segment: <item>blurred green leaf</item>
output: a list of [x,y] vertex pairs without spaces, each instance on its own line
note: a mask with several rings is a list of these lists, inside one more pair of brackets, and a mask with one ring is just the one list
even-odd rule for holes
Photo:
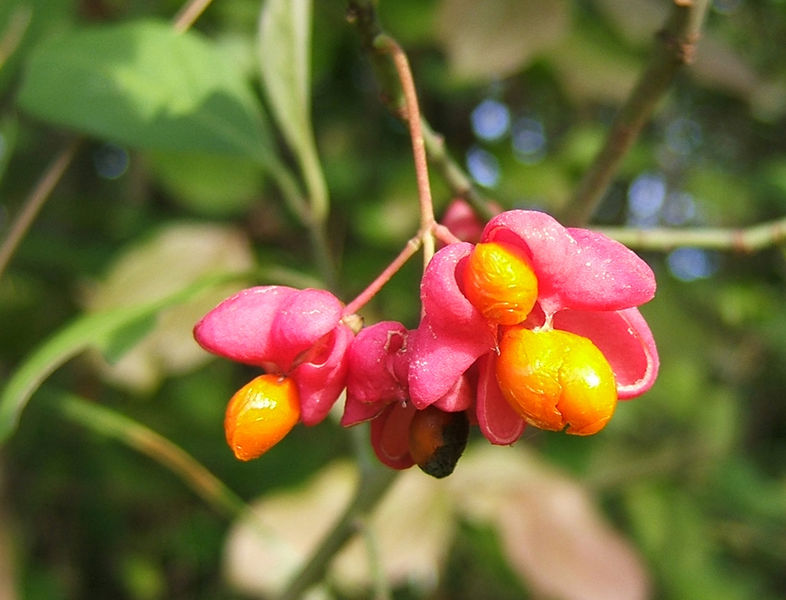
[[102,346],[103,355],[110,364],[116,363],[132,348],[149,333],[153,330],[156,324],[156,320],[155,315],[151,314],[143,318],[136,319],[125,326],[119,328],[107,336],[105,343]]
[[19,365],[0,394],[0,443],[4,442],[14,431],[22,411],[32,395],[49,375],[68,360],[89,347],[105,348],[113,339],[113,335],[120,330],[147,320],[152,315],[168,307],[185,302],[210,287],[226,281],[226,276],[212,276],[201,280],[161,299],[129,307],[122,307],[79,317],[47,339]]
[[249,157],[263,164],[269,163],[273,150],[261,107],[239,69],[211,43],[192,31],[178,35],[170,25],[155,21],[137,21],[70,32],[41,44],[33,54],[27,67],[18,99],[19,105],[30,114],[48,122],[131,146],[151,150],[170,150],[224,154]]
[[632,528],[649,556],[658,561],[662,590],[658,597],[667,599],[700,598],[711,598],[721,600],[746,600],[750,598],[770,598],[754,588],[755,584],[742,577],[736,577],[734,570],[725,568],[713,544],[712,528],[706,514],[701,512],[695,498],[687,490],[679,491],[647,483],[630,487],[626,495],[626,501]]
[[448,57],[452,69],[459,77],[484,81],[511,75],[568,34],[570,23],[569,5],[561,0],[487,0],[481,3],[470,0],[443,0],[437,15],[437,31]]
[[554,66],[567,93],[580,102],[600,101],[616,104],[622,102],[633,86],[641,63],[602,33],[581,27],[574,27],[549,54],[548,59]]
[[178,204],[200,215],[219,217],[238,215],[247,211],[258,198],[263,187],[264,173],[259,164],[249,159],[219,155],[188,152],[154,152],[149,155],[150,168],[164,189],[169,192]]
[[310,114],[311,90],[310,82],[311,18],[311,0],[266,0],[261,14],[259,30],[259,50],[262,79],[277,123],[299,163],[307,186],[313,209],[321,219],[326,209],[327,190],[320,164],[313,133]]
[[123,327],[113,338],[110,349],[131,349],[123,354],[103,355],[112,365],[99,360],[100,371],[111,381],[140,393],[150,393],[166,375],[186,372],[203,363],[210,356],[194,342],[191,332],[194,324],[221,300],[237,291],[240,278],[254,267],[254,261],[245,235],[239,229],[208,223],[169,223],[144,240],[128,245],[114,260],[102,281],[94,287],[86,303],[92,311],[121,307],[132,307],[162,298],[197,281],[211,273],[238,273],[238,279],[222,286],[215,286],[170,309],[155,314],[155,327],[142,331]]

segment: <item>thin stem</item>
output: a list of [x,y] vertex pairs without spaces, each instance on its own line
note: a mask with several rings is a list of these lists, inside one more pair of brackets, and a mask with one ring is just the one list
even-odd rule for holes
[[392,595],[389,582],[382,566],[379,548],[379,543],[374,530],[371,526],[368,519],[364,519],[358,525],[361,530],[364,541],[369,562],[369,568],[371,572],[373,585],[373,600],[392,600]]
[[279,597],[279,600],[294,600],[300,598],[313,585],[322,580],[333,557],[358,530],[358,523],[363,521],[384,495],[395,480],[398,472],[375,464],[374,470],[367,470],[362,473],[353,498],[328,534],[323,539],[306,564],[292,577],[288,586]]
[[[377,82],[381,89],[380,96],[381,100],[391,113],[400,119],[405,117],[404,102],[395,70],[387,60],[383,60],[375,41],[384,33],[377,18],[375,0],[350,0],[348,11],[348,20],[355,25],[360,35],[364,47],[371,59]],[[487,220],[495,214],[489,207],[487,200],[482,197],[466,173],[446,150],[443,136],[434,131],[425,118],[421,118],[421,127],[427,153],[433,165],[440,173],[454,195],[465,199],[470,203],[481,218]]]
[[662,228],[640,229],[618,227],[598,228],[596,230],[630,247],[642,250],[668,251],[677,247],[688,246],[708,249],[737,251],[750,253],[786,241],[786,217],[744,228]]
[[428,264],[434,252],[434,241],[430,226],[435,222],[424,139],[421,124],[421,117],[418,103],[417,94],[407,56],[399,44],[389,36],[382,34],[376,38],[374,43],[375,47],[391,54],[399,79],[404,96],[406,111],[412,145],[419,199],[421,231],[423,238],[424,264]]
[[194,458],[178,446],[149,428],[126,416],[73,394],[69,394],[54,399],[50,403],[53,408],[70,420],[95,432],[115,439],[149,457],[170,470],[185,482],[193,491],[218,512],[231,519],[243,516],[251,510],[245,502]]
[[0,247],[0,276],[1,278],[13,254],[30,226],[77,153],[81,141],[78,137],[70,140],[50,164],[37,183],[24,203],[22,209],[11,226],[8,234]]
[[453,234],[451,230],[447,227],[436,222],[432,229],[437,239],[445,244],[449,244],[461,242],[462,240]]
[[346,306],[343,312],[344,316],[354,314],[379,292],[379,291],[393,276],[418,250],[421,247],[423,235],[419,234],[410,239],[398,255],[357,297]]
[[174,29],[179,33],[183,33],[191,27],[207,8],[211,4],[212,0],[191,0],[183,5],[174,18],[173,23]]
[[172,472],[218,513],[231,520],[242,520],[267,544],[273,545],[280,554],[294,556],[293,549],[272,530],[248,504],[192,456],[174,443],[137,421],[74,394],[65,394],[50,398],[50,406],[69,420],[94,432],[114,439],[147,456]]
[[10,18],[7,26],[0,40],[0,70],[2,68],[10,56],[15,52],[22,40],[29,26],[32,19],[32,10],[31,6],[21,5],[15,9]]
[[691,62],[700,34],[701,26],[709,0],[674,0],[671,14],[662,30],[658,35],[652,57],[629,96],[622,106],[613,123],[604,144],[580,183],[571,203],[562,217],[565,222],[572,225],[582,225],[588,222],[624,158],[674,79],[679,68]]

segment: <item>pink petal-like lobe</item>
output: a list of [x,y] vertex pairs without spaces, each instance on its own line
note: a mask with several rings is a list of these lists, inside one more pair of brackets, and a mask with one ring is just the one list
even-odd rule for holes
[[510,445],[520,438],[527,424],[521,417],[510,405],[504,397],[498,385],[495,372],[495,354],[489,354],[479,360],[478,367],[479,374],[477,391],[476,410],[477,421],[482,433],[492,444],[501,445]]
[[539,304],[548,315],[564,308],[583,310],[617,310],[636,306],[650,300],[655,293],[655,278],[649,266],[627,247],[599,233],[577,228],[567,229],[547,214],[535,211],[513,210],[501,214],[489,221],[482,235],[482,241],[503,241],[525,246],[530,256],[539,282]]
[[347,383],[347,392],[348,402],[372,403],[382,401],[386,403],[394,401],[404,401],[408,399],[407,382],[408,355],[407,350],[409,331],[399,322],[385,321],[365,328],[358,333],[348,353],[349,375]]
[[314,346],[320,351],[309,355],[309,362],[303,362],[294,368],[291,375],[298,388],[301,406],[301,421],[306,425],[313,425],[322,421],[327,415],[345,387],[348,369],[346,355],[354,336],[352,330],[342,324],[328,334]]
[[448,245],[436,253],[430,262],[424,274],[421,286],[421,297],[424,315],[417,330],[410,335],[410,348],[409,389],[411,399],[420,410],[434,403],[451,389],[458,379],[478,357],[496,348],[496,330],[465,297],[458,284],[462,262],[474,248],[466,242]]
[[409,428],[416,411],[414,406],[410,403],[406,405],[399,403],[393,403],[388,406],[379,417],[371,421],[371,443],[377,457],[384,464],[394,469],[405,469],[411,467],[414,463],[409,450]]
[[458,379],[450,390],[433,404],[434,407],[444,412],[458,412],[467,410],[473,403],[475,399],[475,387],[470,377],[466,373]]
[[327,291],[310,289],[300,290],[283,286],[259,286],[243,290],[222,302],[205,316],[194,328],[194,336],[198,343],[209,351],[236,361],[263,367],[272,362],[283,372],[289,372],[294,360],[307,351],[321,338],[336,327],[341,317],[342,306],[340,301]]
[[286,370],[290,369],[301,353],[308,351],[317,341],[337,326],[342,316],[342,304],[335,296],[326,290],[304,289],[291,296],[278,310],[271,324],[270,336],[275,342],[271,359]]
[[210,352],[236,361],[258,366],[262,366],[271,361],[273,341],[271,333],[271,324],[281,306],[297,294],[298,290],[283,286],[259,286],[243,290],[223,301],[200,320],[194,328],[194,337],[201,346]]
[[365,403],[356,401],[351,403],[348,398],[345,403],[344,410],[340,423],[342,427],[350,427],[376,418],[390,405],[383,402]]
[[622,244],[600,233],[584,229],[567,229],[578,245],[578,253],[572,262],[568,279],[569,284],[560,291],[566,307],[581,310],[618,310],[633,307],[647,302],[654,297],[656,285],[654,274],[649,266],[632,251]]

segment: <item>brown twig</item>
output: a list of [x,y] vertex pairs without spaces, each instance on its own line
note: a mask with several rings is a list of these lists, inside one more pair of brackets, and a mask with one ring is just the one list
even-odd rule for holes
[[424,119],[422,125],[424,139],[427,151],[432,164],[447,184],[454,196],[465,199],[472,207],[476,214],[484,221],[491,219],[495,214],[488,202],[478,191],[467,174],[448,153],[445,147],[444,137],[433,130],[428,122]]
[[[406,118],[405,102],[398,83],[396,71],[375,45],[375,41],[381,36],[386,36],[377,18],[374,0],[353,0],[349,2],[348,20],[354,24],[360,35],[362,44],[371,60],[380,93],[381,100],[390,112],[398,118]],[[426,119],[421,117],[421,130],[427,153],[432,165],[439,173],[447,184],[454,196],[466,199],[481,218],[488,219],[493,215],[486,199],[484,199],[465,172],[446,150],[443,136],[434,131]]]
[[0,247],[0,278],[12,256],[30,226],[77,153],[81,140],[75,137],[67,143],[50,164],[37,183],[25,201],[22,209],[11,226],[7,236]]
[[173,28],[179,33],[183,33],[191,27],[207,8],[211,4],[212,0],[191,0],[183,5],[173,19]]
[[663,28],[658,34],[652,56],[634,88],[615,118],[604,144],[580,183],[574,197],[562,216],[562,220],[567,224],[582,225],[588,222],[626,154],[651,116],[656,106],[671,84],[677,72],[682,66],[691,62],[700,34],[701,27],[709,0],[674,0],[671,13]]
[[419,234],[409,240],[398,255],[359,295],[344,308],[343,315],[345,316],[354,314],[379,292],[382,288],[421,247],[423,236]]
[[400,45],[390,36],[381,33],[374,41],[375,48],[390,54],[397,72],[404,98],[406,111],[406,118],[409,127],[414,159],[420,210],[420,229],[422,236],[425,264],[429,262],[434,252],[434,239],[430,229],[435,220],[434,215],[428,170],[428,166],[417,94],[413,78],[407,57]]

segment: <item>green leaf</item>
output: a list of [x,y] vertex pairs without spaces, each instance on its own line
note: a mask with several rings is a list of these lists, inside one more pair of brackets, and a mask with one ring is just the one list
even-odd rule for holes
[[151,152],[148,156],[148,163],[157,180],[179,205],[200,215],[218,217],[241,215],[257,202],[264,182],[264,169],[256,162],[243,158],[210,154],[175,152]]
[[131,146],[151,150],[175,150],[251,157],[262,163],[268,163],[273,152],[270,137],[261,108],[241,70],[210,42],[193,32],[179,34],[163,22],[139,21],[70,32],[41,44],[33,54],[26,70],[18,100],[20,106],[32,115],[48,122]]
[[211,274],[224,273],[237,273],[239,277],[223,285],[217,285],[185,302],[156,314],[154,327],[146,331],[138,325],[117,330],[102,351],[104,360],[95,361],[101,373],[114,384],[139,393],[151,393],[165,376],[187,372],[205,361],[207,355],[193,340],[191,331],[194,324],[220,301],[237,291],[243,273],[247,273],[255,266],[246,236],[235,228],[208,223],[187,223],[169,222],[145,237],[126,246],[108,266],[104,277],[93,286],[86,302],[91,311],[98,312],[121,307],[132,307],[166,297]]
[[31,396],[48,376],[68,360],[90,347],[105,348],[112,345],[114,334],[123,329],[142,323],[163,309],[187,301],[209,287],[226,281],[228,276],[210,276],[161,299],[132,307],[124,307],[82,316],[65,326],[42,344],[23,362],[8,381],[0,396],[0,444],[13,433],[20,415]]
[[327,191],[317,152],[310,115],[310,96],[311,0],[268,0],[264,5],[260,20],[259,33],[259,47],[262,78],[273,114],[286,140],[296,157],[304,177],[315,218],[320,221],[327,213]]
[[155,315],[151,314],[135,320],[124,326],[119,328],[111,333],[102,341],[100,349],[103,355],[110,364],[116,363],[129,351],[156,327],[156,320]]

